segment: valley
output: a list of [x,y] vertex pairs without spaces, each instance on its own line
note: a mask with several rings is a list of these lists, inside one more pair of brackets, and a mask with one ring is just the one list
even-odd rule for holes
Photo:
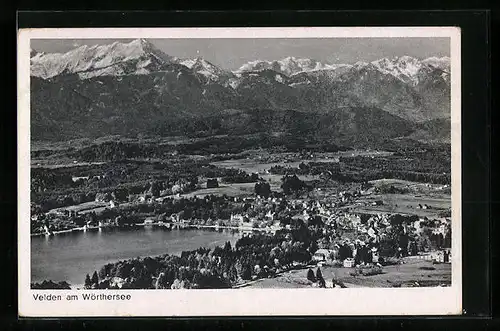
[[[305,231],[313,238],[292,240],[305,240],[308,245],[303,252],[307,257],[270,263],[268,256],[252,263],[267,266],[266,276],[252,272],[232,281],[230,286],[239,287],[254,280],[263,279],[250,287],[294,286],[299,281],[301,287],[310,287],[312,283],[303,278],[286,281],[282,279],[296,279],[293,263],[303,263],[302,270],[317,267],[311,258],[318,249],[326,250],[332,254],[339,254],[338,247],[356,247],[360,244],[381,248],[389,243],[389,233],[398,224],[412,230],[397,240],[407,241],[404,255],[425,254],[449,245],[449,221],[451,204],[449,178],[435,184],[403,179],[390,179],[391,173],[375,173],[373,165],[388,158],[395,162],[401,162],[408,167],[412,166],[411,151],[350,150],[333,152],[314,152],[302,146],[298,152],[280,150],[284,146],[275,146],[271,149],[251,149],[222,154],[204,153],[204,149],[212,144],[212,140],[196,139],[196,149],[190,154],[186,151],[180,152],[179,145],[169,143],[169,152],[162,157],[162,147],[151,148],[151,139],[146,143],[131,139],[109,145],[109,139],[99,144],[82,145],[75,149],[61,149],[59,144],[44,144],[43,154],[52,159],[48,166],[39,155],[32,170],[32,234],[61,236],[57,232],[94,231],[98,229],[124,229],[142,227],[148,223],[162,231],[184,230],[205,228],[220,231],[224,228],[232,228],[245,237],[268,236],[276,239]],[[330,269],[329,264],[321,264],[323,272],[333,273],[338,281],[346,286],[373,286],[393,277],[392,267],[383,267],[384,273],[375,284],[370,277],[351,279],[348,269]],[[446,151],[435,147],[431,154],[441,153],[444,159],[432,157],[429,170],[419,165],[422,177],[436,175],[441,167],[446,167]],[[357,158],[368,158],[372,163],[356,164],[356,176],[372,170],[361,177],[353,177],[349,164]],[[119,276],[100,272],[103,284]],[[286,182],[295,175],[299,186],[288,188]],[[395,245],[379,255],[392,258]],[[121,277],[128,286],[135,286],[132,279]],[[274,273],[282,280],[264,280]],[[448,280],[437,275],[440,284],[447,284]],[[189,140],[178,138],[177,143],[182,144]],[[83,284],[83,273],[77,284]],[[368,230],[379,232],[374,237]],[[115,259],[121,256],[119,252],[114,252]],[[171,281],[166,281],[165,286],[172,286]],[[428,279],[434,277],[430,270]],[[383,286],[393,286],[387,281]]]
[[[30,224],[33,247],[41,252],[32,261],[32,288],[149,289],[273,287],[361,287],[451,286],[451,143],[449,58],[402,56],[348,64],[324,63],[315,60],[290,57],[273,61],[254,60],[231,72],[202,58],[181,58],[167,54],[146,40],[77,47],[66,53],[31,52],[31,203]],[[57,262],[54,268],[44,266],[44,253]]]

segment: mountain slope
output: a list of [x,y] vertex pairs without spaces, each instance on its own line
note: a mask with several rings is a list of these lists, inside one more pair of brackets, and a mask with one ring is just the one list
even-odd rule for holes
[[351,65],[324,64],[313,60],[289,58],[279,61],[254,63],[235,73],[221,68],[201,58],[191,59],[179,59],[164,53],[147,41],[140,39],[130,42],[88,47],[82,46],[64,54],[46,54],[33,51],[31,61],[31,78],[32,136],[35,140],[54,140],[111,135],[134,135],[142,132],[161,135],[194,134],[236,134],[284,132],[288,134],[332,139],[343,144],[372,143],[386,139],[413,135],[420,140],[431,140],[434,135],[445,141],[450,130],[446,121],[450,116],[450,81],[446,58],[432,58],[421,60],[410,57],[377,60],[370,63],[358,62]]
[[50,78],[64,74],[78,74],[80,78],[87,78],[106,75],[148,74],[152,72],[161,70],[166,63],[171,62],[176,59],[162,52],[149,42],[143,39],[138,39],[128,43],[121,43],[117,42],[107,45],[82,46],[63,54],[59,53],[48,54],[42,53],[38,53],[31,58],[31,76],[45,78]]
[[271,61],[265,61],[259,60],[246,63],[239,68],[236,72],[239,73],[256,71],[265,70],[271,70],[290,76],[300,72],[311,71],[325,69],[334,69],[345,65],[331,65],[322,63],[318,61],[312,59],[308,59],[291,57],[287,57],[281,60]]
[[230,71],[226,71],[203,59],[199,57],[195,59],[187,59],[177,62],[187,67],[197,74],[204,78],[208,81],[214,82],[218,82],[224,84],[226,81],[234,76]]

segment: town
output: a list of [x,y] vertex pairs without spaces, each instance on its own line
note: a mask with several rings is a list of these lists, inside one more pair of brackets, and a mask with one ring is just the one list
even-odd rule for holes
[[[248,150],[238,155],[210,154],[199,156],[170,153],[168,162],[153,159],[128,161],[90,160],[93,164],[49,168],[33,166],[32,236],[56,236],[71,232],[132,228],[152,228],[156,231],[188,231],[194,229],[213,231],[231,231],[240,235],[236,245],[225,245],[223,256],[216,256],[217,249],[205,251],[203,247],[196,247],[179,258],[154,257],[156,266],[140,272],[138,265],[146,265],[148,257],[111,263],[85,277],[85,288],[163,288],[278,287],[439,286],[449,286],[451,282],[451,209],[449,176],[439,171],[447,165],[441,165],[434,155],[427,170],[424,157],[416,166],[407,161],[414,152],[352,151],[320,152],[273,152]],[[418,156],[433,154],[425,151]],[[391,172],[391,165],[398,169]],[[419,167],[418,173],[411,167]],[[128,265],[127,273],[122,265]]]

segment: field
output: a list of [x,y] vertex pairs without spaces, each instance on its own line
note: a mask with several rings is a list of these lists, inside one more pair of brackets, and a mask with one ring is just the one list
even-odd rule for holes
[[[344,283],[347,288],[365,287],[399,287],[414,286],[417,284],[421,286],[438,286],[443,284],[447,285],[451,285],[451,264],[433,264],[432,262],[420,260],[412,258],[406,258],[403,264],[388,266],[383,267],[383,274],[368,276],[351,276],[352,268],[322,266],[321,270],[326,283],[327,288],[331,286],[333,278]],[[275,278],[267,278],[251,284],[248,286],[255,288],[307,288],[311,287],[311,283],[307,279],[307,268],[300,270],[293,270],[280,275]],[[315,267],[311,268],[315,271]]]
[[212,162],[212,164],[219,167],[240,169],[249,173],[253,173],[266,174],[266,170],[268,170],[274,166],[284,166],[292,168],[297,168],[301,162],[306,163],[311,161],[318,162],[330,162],[334,163],[339,162],[339,157],[372,156],[383,156],[392,155],[392,152],[378,151],[368,151],[355,150],[351,151],[347,151],[324,153],[319,153],[306,155],[299,157],[292,153],[276,153],[270,154],[264,151],[255,151],[253,157],[234,159]]
[[186,198],[197,197],[203,198],[207,195],[226,195],[232,197],[251,195],[254,191],[255,183],[234,183],[228,184],[224,183],[219,185],[219,187],[215,188],[207,188],[199,189],[190,193],[182,194],[182,196]]
[[[439,212],[446,210],[451,207],[451,199],[449,196],[446,198],[435,198],[424,196],[417,196],[409,194],[384,194],[380,195],[373,195],[359,199],[359,203],[367,203],[367,205],[354,205],[343,207],[362,213],[372,214],[385,213],[396,213],[410,215],[416,215],[422,217],[438,217]],[[378,200],[383,201],[383,205],[373,205],[371,204]],[[429,209],[423,209],[419,208],[419,203],[422,206],[427,205]]]

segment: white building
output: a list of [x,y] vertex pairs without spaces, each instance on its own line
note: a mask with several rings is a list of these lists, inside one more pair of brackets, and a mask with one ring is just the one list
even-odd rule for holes
[[348,258],[343,261],[343,266],[346,268],[351,268],[355,266],[355,260],[352,258]]

